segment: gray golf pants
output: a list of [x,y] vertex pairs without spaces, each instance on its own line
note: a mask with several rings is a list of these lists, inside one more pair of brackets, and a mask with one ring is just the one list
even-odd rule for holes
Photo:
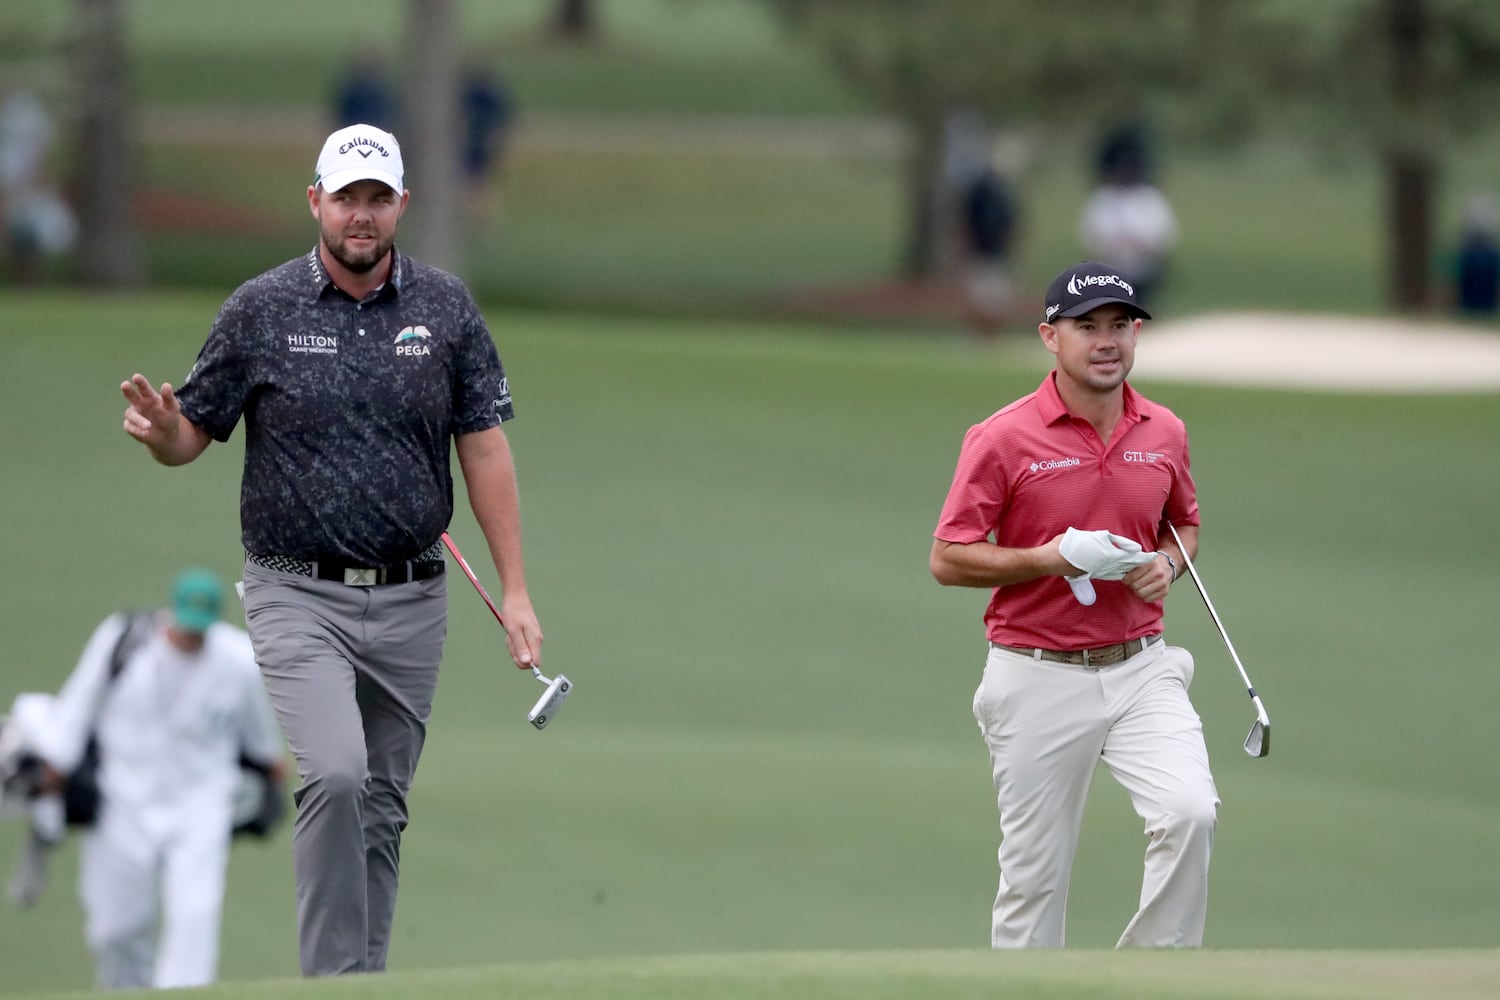
[[402,584],[359,588],[245,564],[245,617],[266,687],[299,770],[293,846],[301,970],[307,977],[384,970],[398,889],[400,841],[408,820],[406,801],[425,739],[446,631],[446,576]]
[[992,944],[994,948],[1063,947],[1069,880],[1088,791],[1097,764],[1102,762],[1128,792],[1148,838],[1139,906],[1116,947],[1199,947],[1202,942],[1206,917],[1208,876],[1219,799],[1210,769],[1200,720],[1188,697],[1194,662],[1187,650],[1158,642],[1118,664],[1100,668],[1046,661],[992,647],[972,707],[990,754],[1001,819],[1000,878],[992,916]]

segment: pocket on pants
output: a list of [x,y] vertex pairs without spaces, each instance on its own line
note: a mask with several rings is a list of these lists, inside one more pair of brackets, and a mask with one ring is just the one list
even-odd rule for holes
[[1195,661],[1191,653],[1183,647],[1167,646],[1163,652],[1163,658],[1167,660],[1174,675],[1180,679],[1185,690],[1189,689],[1195,674]]
[[1015,672],[1018,666],[1024,670],[1027,664],[1012,663],[1007,655],[991,651],[988,658],[972,703],[972,711],[982,730],[988,731],[1006,719],[1011,714],[1014,688],[1018,681]]

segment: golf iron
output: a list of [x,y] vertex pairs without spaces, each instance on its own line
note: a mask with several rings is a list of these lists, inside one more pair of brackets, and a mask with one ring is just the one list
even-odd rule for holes
[[1168,526],[1181,551],[1188,570],[1201,597],[1210,614],[1233,661],[1238,669],[1256,709],[1257,717],[1244,743],[1245,752],[1255,758],[1266,757],[1270,751],[1270,722],[1266,710],[1234,648],[1229,636],[1212,603],[1208,593],[1174,525],[1168,520]]
[[[545,675],[534,665],[530,668],[533,676],[548,687],[528,712],[527,721],[538,730],[542,730],[550,723],[562,706],[573,687],[572,682],[561,673],[552,678]],[[441,539],[503,629],[504,622],[498,609],[446,531],[441,534]]]

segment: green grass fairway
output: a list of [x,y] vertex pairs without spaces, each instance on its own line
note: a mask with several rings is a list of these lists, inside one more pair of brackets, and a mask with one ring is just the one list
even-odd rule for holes
[[[1223,799],[1204,955],[1109,956],[1136,899],[1144,840],[1126,797],[1107,777],[1096,783],[1074,876],[1067,957],[987,955],[997,832],[987,761],[968,708],[984,655],[981,592],[939,588],[926,573],[930,536],[965,428],[1040,381],[1049,356],[1030,338],[985,351],[955,337],[837,333],[815,328],[495,311],[490,318],[515,390],[519,417],[509,432],[520,467],[530,585],[548,635],[545,664],[578,684],[564,714],[542,734],[523,721],[541,687],[506,664],[494,621],[460,575],[452,574],[449,643],[430,738],[414,791],[389,978],[322,985],[330,994],[809,997],[992,996],[1015,975],[1032,996],[1467,996],[1494,995],[1495,958],[1425,950],[1495,948],[1500,927],[1499,804],[1493,733],[1500,678],[1494,663],[1498,395],[1381,397],[1140,385],[1188,420],[1205,522],[1200,570],[1274,721],[1274,755],[1255,762],[1239,749],[1254,712],[1197,596],[1186,583],[1168,600],[1168,637],[1197,656],[1195,691]],[[119,607],[157,603],[170,573],[192,561],[237,576],[239,437],[181,470],[156,467],[120,430],[119,381],[134,371],[177,381],[189,367],[223,295],[23,296],[1,291],[7,361],[0,696],[59,685],[96,620]],[[288,834],[234,850],[224,940],[224,996],[264,995],[255,980],[296,976]],[[76,848],[59,856],[54,891],[31,913],[0,906],[0,993],[86,988],[91,979],[73,890]],[[491,589],[499,588],[462,502],[452,530]],[[0,866],[14,857],[18,826],[0,822]],[[743,955],[637,961],[633,955]],[[788,950],[854,954],[759,957]]]
[[[527,997],[536,1000],[982,1000],[1004,995],[1034,1000],[1414,1000],[1439,996],[1447,1000],[1490,1000],[1500,988],[1500,952],[1224,952],[1164,953],[1050,952],[999,953],[968,951],[794,952],[515,963],[332,981],[264,981],[180,992],[184,1000],[225,1000],[268,996],[313,1000],[413,997],[429,1000],[478,1000],[495,997]],[[54,1000],[98,994],[45,994]]]

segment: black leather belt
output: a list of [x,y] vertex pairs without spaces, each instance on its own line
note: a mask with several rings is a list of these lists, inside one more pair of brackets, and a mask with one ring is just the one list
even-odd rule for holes
[[1042,660],[1094,667],[1102,667],[1119,663],[1143,651],[1148,647],[1162,640],[1162,635],[1156,634],[1120,643],[1082,650],[1064,651],[1026,647],[1018,647],[992,642],[992,647]]
[[358,567],[325,561],[317,561],[314,574],[319,579],[338,582],[353,586],[368,586],[398,584],[428,579],[441,574],[445,571],[445,562],[411,562],[379,567]]
[[308,561],[279,556],[262,556],[247,553],[247,561],[268,569],[356,586],[374,586],[398,584],[429,579],[445,572],[446,564],[443,560],[410,561],[387,566],[357,566],[331,560]]

